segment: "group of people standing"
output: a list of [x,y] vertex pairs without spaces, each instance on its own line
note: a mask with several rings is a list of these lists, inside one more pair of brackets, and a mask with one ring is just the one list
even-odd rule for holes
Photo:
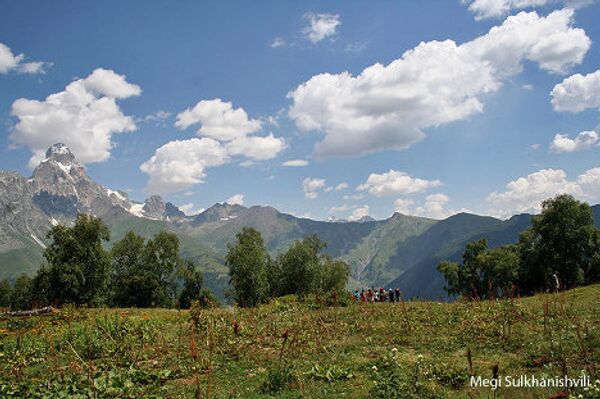
[[355,291],[353,295],[357,302],[400,302],[401,298],[401,292],[398,286],[394,290],[390,289],[386,290],[382,287],[378,290],[373,288],[358,290]]

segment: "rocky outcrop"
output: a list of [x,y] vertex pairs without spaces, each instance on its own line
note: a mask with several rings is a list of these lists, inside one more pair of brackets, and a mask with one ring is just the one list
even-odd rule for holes
[[144,203],[142,210],[143,215],[149,218],[163,220],[173,220],[185,218],[186,215],[180,210],[176,206],[169,202],[165,202],[161,197],[157,195],[153,195],[147,199]]

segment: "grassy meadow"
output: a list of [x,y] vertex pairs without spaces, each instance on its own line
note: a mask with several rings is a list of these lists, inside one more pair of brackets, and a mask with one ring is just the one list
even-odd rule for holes
[[[0,398],[9,398],[348,398],[549,398],[562,389],[529,388],[521,389],[501,387],[496,393],[489,388],[468,387],[470,374],[491,378],[497,364],[499,376],[525,374],[540,377],[568,374],[571,378],[585,372],[594,380],[600,378],[600,284],[565,292],[511,300],[444,303],[416,301],[338,306],[321,305],[330,298],[299,302],[293,297],[284,297],[257,308],[244,309],[232,308],[177,310],[155,309],[79,309],[64,307],[52,316],[1,318],[0,323]],[[598,398],[600,394],[593,386],[589,391],[572,392],[573,397]]]

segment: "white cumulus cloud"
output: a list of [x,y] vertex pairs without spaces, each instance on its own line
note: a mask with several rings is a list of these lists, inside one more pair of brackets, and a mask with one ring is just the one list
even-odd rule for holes
[[16,71],[17,73],[30,74],[41,74],[45,73],[45,68],[51,66],[53,63],[39,61],[25,62],[24,61],[26,57],[22,54],[15,55],[9,47],[2,43],[0,43],[0,74],[5,74],[11,71]]
[[398,199],[394,201],[394,205],[395,211],[406,215],[411,214],[413,211],[413,206],[415,202],[414,200],[410,199],[398,198]]
[[364,205],[364,206],[356,208],[350,215],[348,218],[349,221],[358,221],[363,218],[369,216],[370,209],[368,205]]
[[600,203],[600,167],[596,167],[588,170],[582,174],[577,177],[577,182],[582,192],[582,198],[592,204],[596,204]]
[[[230,162],[234,157],[243,158],[239,165],[250,168],[255,162],[274,158],[286,148],[285,140],[270,133],[265,136],[251,135],[261,129],[261,122],[256,119],[251,119],[242,108],[234,108],[231,102],[224,102],[220,99],[199,101],[193,108],[189,108],[177,115],[175,124],[177,128],[184,129],[197,124],[201,125],[197,133],[202,138],[170,142],[157,149],[153,157],[140,166],[141,170],[147,173],[150,177],[147,190],[162,193],[180,191],[203,182],[207,167],[217,166]],[[156,118],[165,119],[167,114],[157,115]],[[179,157],[177,151],[183,151],[183,156]],[[176,165],[171,169],[170,165]]]
[[282,166],[289,167],[303,167],[308,165],[308,161],[300,159],[296,159],[294,160],[289,160],[282,163]]
[[248,134],[258,131],[261,127],[261,121],[256,119],[250,119],[243,108],[233,108],[232,102],[225,102],[218,98],[211,100],[203,100],[197,103],[193,108],[189,108],[177,115],[175,126],[180,129],[185,129],[190,126],[199,124],[200,127],[197,132],[199,136],[204,136],[216,139],[220,141],[227,141],[246,136]]
[[449,201],[449,197],[444,194],[439,193],[437,194],[433,194],[426,197],[424,204],[416,208],[414,214],[418,216],[428,217],[435,219],[442,219],[447,217],[456,212],[455,211],[446,209],[446,205]]
[[561,3],[569,8],[580,7],[595,1],[593,0],[462,0],[462,4],[468,4],[470,11],[474,13],[477,20],[502,17],[510,13],[515,10],[521,10],[531,8],[544,6],[553,3]]
[[62,91],[50,95],[43,101],[20,98],[12,103],[11,114],[19,119],[9,137],[14,146],[26,146],[34,153],[29,163],[32,168],[43,159],[44,151],[53,144],[61,142],[70,147],[82,163],[102,162],[108,159],[113,145],[112,138],[113,134],[134,131],[136,127],[133,117],[124,115],[115,101],[138,95],[142,92],[139,86],[127,82],[124,75],[120,75],[111,70],[97,69],[87,77],[72,82]]
[[280,37],[276,37],[270,42],[269,46],[272,48],[276,48],[281,47],[286,45],[286,41],[282,38]]
[[328,37],[334,36],[336,34],[336,30],[341,24],[340,16],[338,15],[322,13],[317,14],[309,13],[305,15],[309,22],[309,24],[301,30],[305,35],[307,39],[313,43],[317,43]]
[[371,173],[366,182],[358,186],[357,191],[367,191],[372,195],[379,197],[394,195],[401,195],[422,192],[430,188],[437,187],[443,184],[438,180],[429,180],[412,177],[404,172],[392,170],[381,174]]
[[324,188],[326,183],[325,179],[317,178],[305,178],[303,181],[303,190],[306,198],[313,200],[318,197],[318,191]]
[[594,131],[584,131],[579,133],[576,137],[572,139],[568,135],[562,134],[556,134],[550,146],[551,151],[558,153],[573,152],[585,150],[597,145],[598,141],[598,134]]
[[225,201],[227,204],[234,205],[238,205],[243,206],[244,204],[244,195],[239,193],[232,196]]
[[155,122],[163,122],[172,115],[170,114],[172,113],[163,110],[159,110],[153,114],[146,115],[143,119],[144,121]]
[[541,211],[541,202],[549,198],[564,193],[573,195],[578,198],[594,202],[600,200],[600,167],[589,170],[574,180],[569,180],[566,173],[560,169],[543,169],[510,182],[506,186],[506,190],[501,192],[492,192],[486,200],[490,206],[490,213],[496,216],[504,218],[509,217],[516,213],[537,213]]
[[579,74],[575,74],[565,79],[561,83],[556,85],[551,92],[552,100],[551,100],[554,110],[564,112],[569,112],[576,113],[588,109],[596,108],[600,110],[600,70],[585,75]]
[[161,194],[185,190],[203,181],[207,168],[225,164],[229,159],[228,153],[222,144],[212,138],[194,138],[187,140],[180,140],[172,141],[158,148],[153,156],[140,166],[141,171],[148,174],[150,178],[147,187],[147,191]]
[[486,34],[460,45],[451,40],[423,42],[387,65],[374,64],[355,76],[347,72],[335,74],[325,73],[314,76],[290,92],[287,97],[293,101],[288,113],[301,131],[322,131],[325,136],[315,147],[315,155],[320,157],[353,156],[389,149],[405,149],[425,137],[425,129],[460,120],[483,111],[485,95],[499,90],[505,80],[521,71],[523,62],[527,60],[537,63],[540,68],[555,73],[562,73],[581,61],[592,43],[582,29],[573,27],[573,9],[557,10],[545,17],[534,12],[522,13],[507,18],[502,25],[494,27]]
[[517,10],[534,7],[542,6],[548,3],[551,0],[463,0],[463,3],[469,5],[469,10],[474,13],[476,19],[495,18],[504,16],[508,14],[513,10],[517,9]]
[[444,219],[459,212],[468,211],[464,208],[459,211],[452,209],[446,207],[449,201],[449,197],[447,195],[440,193],[434,194],[428,195],[421,204],[417,204],[414,200],[401,198],[397,199],[394,203],[395,209],[396,211],[406,215],[411,215],[436,219]]
[[245,136],[236,138],[226,144],[227,151],[232,155],[242,155],[253,160],[266,160],[274,158],[284,149],[286,145],[284,139],[274,137],[272,133],[265,137],[253,136]]
[[158,148],[153,156],[141,165],[140,169],[149,175],[147,190],[153,193],[167,193],[185,190],[197,184],[203,183],[207,168],[222,165],[230,162],[234,157],[239,156],[246,159],[239,164],[244,167],[251,167],[254,162],[273,158],[286,147],[283,138],[276,138],[271,134],[265,137],[245,136],[223,143],[211,138],[194,138],[187,140],[174,140]]

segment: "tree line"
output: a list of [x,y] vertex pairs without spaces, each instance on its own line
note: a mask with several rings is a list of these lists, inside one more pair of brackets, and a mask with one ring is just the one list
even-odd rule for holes
[[242,307],[251,307],[267,301],[271,298],[294,294],[302,298],[310,294],[322,294],[330,292],[336,292],[340,294],[345,291],[350,271],[348,265],[340,260],[335,260],[323,252],[327,245],[316,235],[309,235],[300,240],[294,242],[288,250],[273,258],[269,255],[260,232],[252,228],[244,228],[237,234],[235,244],[228,246],[228,253],[226,257],[226,265],[230,268],[230,273],[233,299]]
[[[57,225],[47,234],[51,242],[44,252],[45,263],[32,278],[23,273],[12,285],[7,279],[0,281],[0,307],[24,309],[49,305],[58,306],[65,304],[119,307],[173,307],[188,308],[195,299],[204,307],[213,306],[219,302],[212,292],[203,286],[203,274],[195,263],[181,257],[179,239],[175,234],[163,231],[148,240],[130,231],[108,251],[105,246],[110,240],[110,231],[101,219],[80,214],[72,227]],[[274,259],[269,255],[260,232],[252,228],[244,228],[237,234],[235,244],[229,244],[225,262],[230,271],[231,297],[241,307],[255,306],[273,297],[296,294],[302,297],[312,293],[343,292],[350,274],[348,265],[323,253],[326,244],[313,234],[293,243],[289,249]]]
[[[189,307],[194,299],[206,306],[217,303],[215,295],[203,286],[203,275],[196,264],[181,257],[179,239],[175,234],[163,231],[148,240],[130,231],[108,251],[104,245],[110,241],[110,231],[101,219],[82,214],[78,216],[72,227],[56,225],[47,233],[51,242],[44,252],[45,263],[33,278],[22,274],[12,285],[7,279],[0,281],[0,306],[21,309],[37,306],[70,304],[94,306],[135,307]],[[532,226],[521,233],[517,243],[490,249],[485,238],[468,243],[461,263],[444,261],[437,265],[446,282],[445,289],[449,294],[482,299],[511,295],[517,287],[522,295],[553,289],[567,289],[600,281],[600,229],[596,228],[590,205],[575,200],[571,195],[560,195],[543,202],[541,214],[532,217]],[[252,228],[244,228],[236,236],[236,243],[228,245],[225,263],[229,268],[232,299],[241,307],[255,306],[275,297],[293,294],[304,297],[310,294],[344,291],[350,274],[349,266],[341,260],[335,260],[325,253],[326,244],[315,235],[307,236],[293,243],[288,250],[273,258],[267,250],[261,233]]]
[[438,269],[444,276],[446,283],[445,290],[451,295],[483,299],[514,295],[516,289],[523,294],[531,294],[542,291],[568,289],[581,285],[600,282],[600,230],[595,225],[592,210],[588,204],[578,201],[569,195],[560,195],[542,202],[542,213],[532,217],[532,226],[521,233],[517,243],[490,249],[485,238],[468,243],[461,263],[444,261],[438,265]]
[[47,234],[52,243],[44,250],[45,263],[33,278],[23,274],[12,284],[6,279],[0,282],[0,306],[7,306],[16,309],[25,309],[37,306],[72,304],[76,305],[126,307],[189,307],[193,299],[206,306],[217,303],[217,299],[211,291],[203,287],[203,275],[192,261],[181,258],[179,250],[179,239],[175,234],[163,231],[148,240],[130,231],[109,250],[104,247],[110,240],[109,228],[101,220],[81,213],[72,227],[57,225]]

